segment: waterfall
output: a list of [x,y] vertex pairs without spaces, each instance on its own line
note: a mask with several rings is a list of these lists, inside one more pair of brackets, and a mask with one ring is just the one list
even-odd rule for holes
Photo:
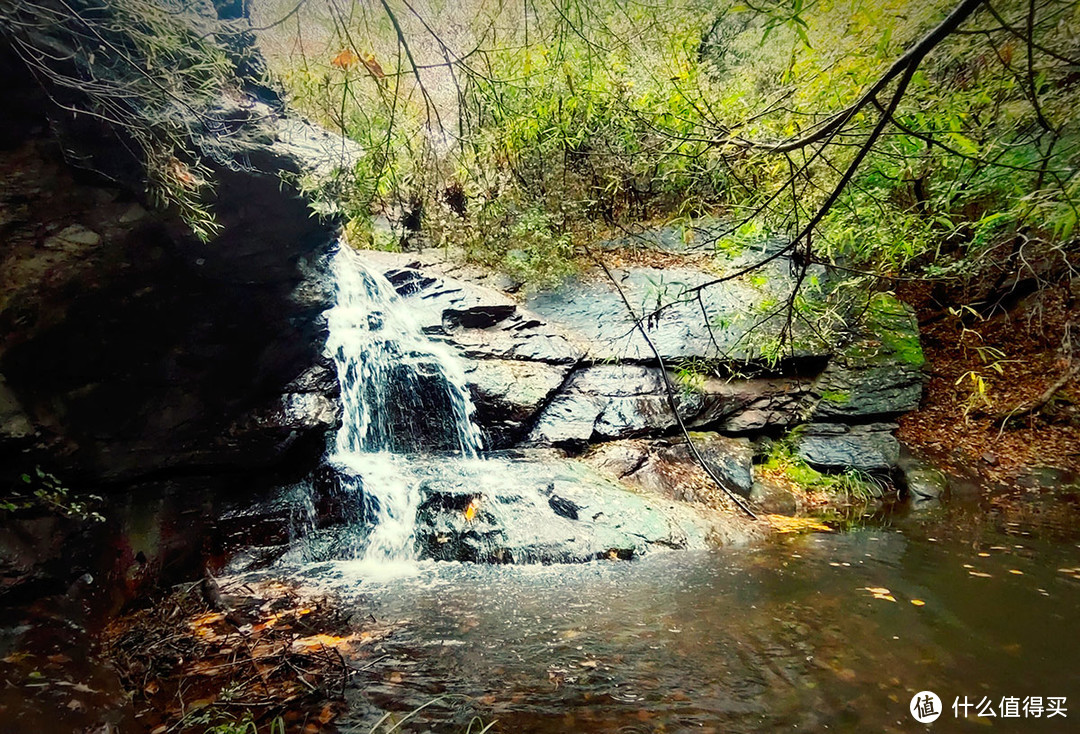
[[328,348],[336,364],[341,390],[343,416],[331,460],[341,474],[343,484],[364,493],[366,515],[374,524],[364,546],[356,550],[361,559],[380,563],[413,560],[416,514],[420,501],[417,474],[411,469],[417,454],[446,453],[475,459],[481,449],[481,433],[472,419],[474,409],[460,364],[447,345],[427,337],[409,306],[401,301],[392,284],[382,275],[366,267],[355,252],[342,243],[330,266],[336,286],[336,304],[328,313]]

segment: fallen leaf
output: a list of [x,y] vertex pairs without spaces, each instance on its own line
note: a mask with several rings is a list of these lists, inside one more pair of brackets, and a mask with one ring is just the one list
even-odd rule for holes
[[798,517],[776,514],[768,514],[763,517],[775,532],[783,533],[832,532],[832,528],[813,518]]
[[472,521],[476,514],[477,509],[479,505],[479,498],[473,498],[464,511],[464,516],[466,521]]
[[348,646],[354,638],[350,635],[345,637],[341,637],[324,634],[317,634],[307,637],[298,639],[293,641],[292,646],[307,651],[315,651],[325,647],[338,648]]
[[331,65],[341,69],[348,69],[354,66],[360,61],[360,57],[350,49],[344,49],[331,60]]
[[917,599],[911,599],[910,602],[911,604],[919,607],[924,606],[925,606],[925,602],[923,600]]

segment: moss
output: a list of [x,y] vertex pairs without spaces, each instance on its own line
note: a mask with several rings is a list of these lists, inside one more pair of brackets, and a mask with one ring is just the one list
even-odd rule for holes
[[838,404],[845,404],[851,400],[851,395],[849,391],[831,390],[826,389],[821,391],[821,399]]
[[798,488],[809,492],[816,491],[864,501],[880,496],[880,486],[873,478],[866,474],[853,469],[837,474],[828,474],[816,470],[794,452],[791,443],[795,438],[790,437],[774,444],[760,470],[763,475],[778,478]]
[[871,332],[881,344],[884,352],[897,361],[917,369],[922,367],[926,361],[920,344],[918,328],[910,308],[889,293],[879,293],[874,296],[867,314],[866,324]]

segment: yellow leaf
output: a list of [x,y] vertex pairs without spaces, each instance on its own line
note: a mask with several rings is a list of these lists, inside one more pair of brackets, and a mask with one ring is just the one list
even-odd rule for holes
[[351,642],[353,638],[351,635],[346,637],[340,637],[324,634],[318,634],[298,639],[292,643],[293,647],[299,648],[305,651],[315,651],[325,647],[336,648],[348,646]]
[[360,57],[350,49],[344,49],[331,60],[331,65],[341,69],[348,69],[354,66],[360,61]]
[[813,518],[795,517],[777,514],[768,514],[763,517],[774,531],[781,533],[832,532],[832,528]]
[[479,498],[473,498],[464,511],[464,516],[466,521],[473,521],[480,503]]
[[925,601],[918,599],[911,599],[910,602],[913,605],[920,607],[925,605]]

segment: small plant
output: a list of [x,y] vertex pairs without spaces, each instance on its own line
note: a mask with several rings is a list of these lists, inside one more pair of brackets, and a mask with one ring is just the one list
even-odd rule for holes
[[[964,419],[967,421],[972,411],[978,408],[989,410],[993,408],[993,401],[990,396],[990,388],[985,370],[990,370],[1002,377],[1008,365],[1019,361],[1007,359],[1004,351],[998,348],[983,344],[983,337],[979,332],[966,326],[962,326],[959,343],[965,353],[973,352],[981,365],[980,369],[969,369],[959,376],[953,384],[957,387],[967,384],[967,393],[964,399]],[[974,316],[983,321],[984,317],[969,306],[964,306],[958,309],[949,308],[949,313],[958,319],[966,313]],[[970,340],[976,340],[975,344],[970,344]]]
[[102,502],[102,497],[93,494],[76,497],[55,475],[45,471],[39,466],[31,473],[22,473],[13,487],[5,496],[0,497],[0,509],[9,512],[30,511],[38,509],[59,514],[80,521],[103,522],[105,518],[92,508]]
[[818,491],[843,497],[847,502],[867,503],[882,496],[885,487],[882,480],[866,472],[851,468],[841,473],[833,474],[823,473],[812,467],[794,451],[794,443],[798,433],[794,432],[788,438],[774,443],[765,462],[761,466],[761,472],[766,476],[772,476],[806,491]]
[[687,359],[679,362],[674,369],[677,387],[685,398],[702,392],[710,370],[708,365],[701,360],[695,359]]

